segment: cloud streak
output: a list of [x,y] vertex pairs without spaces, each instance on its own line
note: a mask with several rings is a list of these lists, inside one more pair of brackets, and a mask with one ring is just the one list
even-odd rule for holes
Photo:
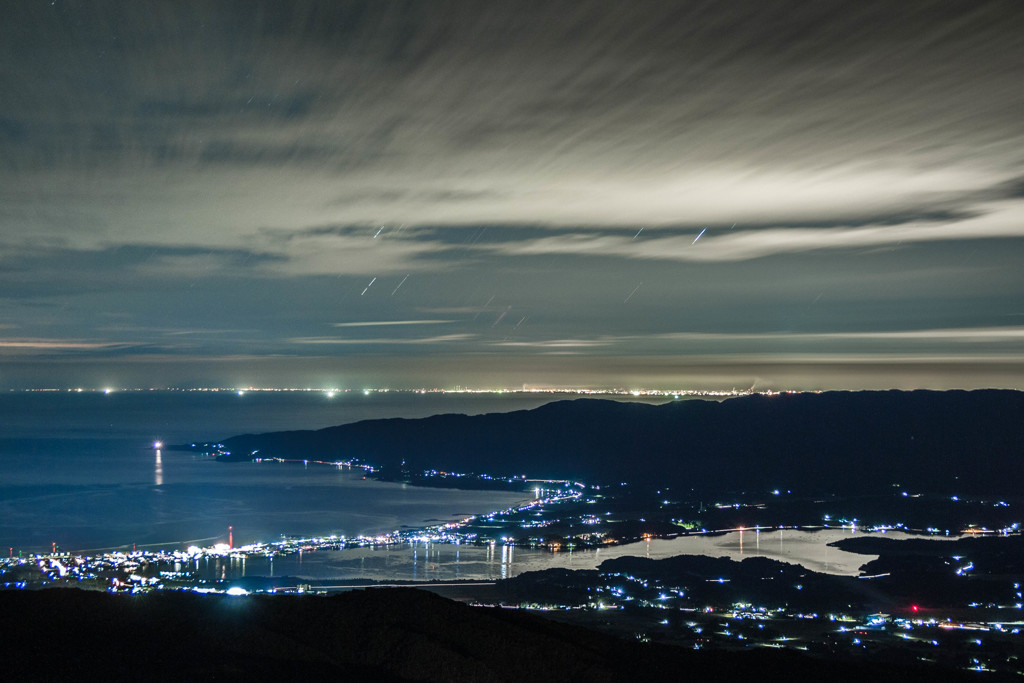
[[370,327],[393,326],[422,325],[451,324],[457,321],[451,320],[395,320],[393,321],[370,321],[354,322],[332,323],[332,326],[341,328],[354,327]]
[[857,250],[929,242],[956,242],[970,240],[1024,238],[1024,202],[1007,202],[990,213],[938,223],[932,221],[839,228],[835,227],[812,228],[808,227],[745,229],[719,229],[703,232],[705,228],[695,229],[689,234],[660,236],[650,230],[642,241],[622,234],[611,234],[601,231],[555,231],[551,235],[495,246],[485,244],[477,248],[514,256],[532,255],[597,256],[637,259],[709,262],[741,261],[782,254],[790,254],[822,250]]
[[1024,326],[908,330],[845,332],[764,333],[721,333],[681,332],[653,335],[655,338],[681,340],[718,341],[738,340],[742,341],[807,340],[828,340],[847,341],[870,340],[896,340],[986,342],[1024,341]]
[[0,350],[8,349],[14,351],[42,352],[63,351],[105,351],[125,349],[138,346],[140,344],[129,343],[58,339],[0,339]]
[[468,341],[473,339],[478,335],[465,333],[443,335],[421,338],[398,338],[384,337],[359,339],[353,338],[317,337],[292,338],[288,340],[290,344],[311,345],[428,345]]

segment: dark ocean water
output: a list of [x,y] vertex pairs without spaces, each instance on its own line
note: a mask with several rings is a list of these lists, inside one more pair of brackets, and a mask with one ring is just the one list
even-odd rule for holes
[[327,466],[268,463],[221,463],[188,453],[152,450],[154,439],[168,443],[219,439],[242,433],[321,428],[371,418],[427,416],[442,413],[472,414],[527,409],[564,397],[544,394],[480,394],[341,393],[332,398],[319,392],[147,392],[8,392],[0,394],[0,547],[26,551],[49,549],[52,543],[69,550],[217,542],[226,540],[228,525],[233,526],[235,544],[276,539],[281,535],[366,534],[507,507],[526,496],[508,493],[428,489],[364,480],[362,474]]

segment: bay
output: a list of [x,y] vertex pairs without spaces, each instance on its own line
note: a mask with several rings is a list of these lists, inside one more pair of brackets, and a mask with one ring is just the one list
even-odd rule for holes
[[295,536],[371,534],[505,508],[529,494],[433,489],[363,480],[362,473],[328,466],[269,463],[222,463],[188,453],[151,449],[156,439],[168,443],[221,439],[237,434],[296,429],[315,429],[367,419],[394,417],[418,418],[441,413],[475,414],[527,409],[567,397],[563,394],[529,393],[504,394],[380,392],[260,391],[118,391],[110,392],[0,392],[0,547],[9,552],[33,552],[58,548],[77,551],[112,548],[173,547],[226,541],[230,525],[235,544],[277,540],[282,534]]

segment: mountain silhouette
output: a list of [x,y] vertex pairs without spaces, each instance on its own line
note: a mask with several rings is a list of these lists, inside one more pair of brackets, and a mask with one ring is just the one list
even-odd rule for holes
[[370,420],[313,431],[295,431],[236,436],[222,441],[230,459],[247,460],[254,456],[340,460],[358,459],[381,469],[386,478],[398,478],[398,472],[428,470],[584,481],[590,485],[624,482],[720,491],[779,488],[846,493],[891,492],[894,484],[924,491],[990,495],[1017,494],[1024,485],[1024,470],[1020,467],[1024,436],[1024,393],[1006,390],[970,391],[876,391],[751,395],[719,401],[683,400],[657,405],[590,399],[553,402],[532,410],[471,416],[448,414],[426,418]]

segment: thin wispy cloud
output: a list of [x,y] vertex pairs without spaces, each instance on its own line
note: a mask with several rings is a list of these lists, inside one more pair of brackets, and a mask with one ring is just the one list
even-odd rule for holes
[[763,333],[729,333],[683,332],[651,335],[652,338],[684,340],[717,341],[738,340],[746,341],[793,340],[892,340],[988,342],[1013,341],[1024,341],[1024,326],[910,330],[847,332]]
[[352,338],[314,337],[294,338],[287,340],[292,344],[315,345],[425,345],[467,341],[474,339],[476,334],[461,334],[442,335],[423,338],[379,338],[356,339]]
[[573,348],[588,348],[606,346],[617,342],[616,340],[598,339],[558,339],[556,340],[520,341],[503,341],[493,342],[493,346],[528,348],[552,349]]
[[49,339],[0,339],[0,349],[39,351],[95,351],[119,349],[127,349],[139,345],[133,343],[84,341],[78,340]]
[[393,326],[424,325],[451,324],[457,321],[449,320],[427,319],[429,320],[405,320],[383,321],[370,321],[352,322],[332,323],[332,326],[341,328],[352,327],[370,327]]

